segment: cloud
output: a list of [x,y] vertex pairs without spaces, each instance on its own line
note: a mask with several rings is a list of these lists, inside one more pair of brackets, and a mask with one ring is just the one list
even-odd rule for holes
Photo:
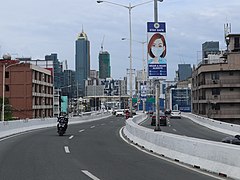
[[[17,53],[21,56],[30,56],[34,58],[44,58],[45,55],[54,52],[58,53],[58,57],[62,61],[67,59],[70,68],[74,70],[75,42],[78,33],[82,31],[82,25],[87,34],[91,44],[91,68],[98,69],[98,55],[103,37],[105,34],[104,49],[109,51],[111,57],[112,75],[116,78],[126,76],[126,69],[129,68],[129,41],[121,41],[122,37],[129,37],[129,33],[128,10],[126,9],[105,3],[97,4],[95,0],[53,0],[43,1],[23,0],[19,1],[11,0],[1,2],[1,6],[0,17],[0,47],[1,45],[0,54],[7,53]],[[229,2],[225,0],[203,0],[199,1],[185,0],[166,0],[159,4],[159,21],[165,21],[167,24],[167,40],[168,52],[167,57],[169,74],[168,79],[174,78],[178,63],[184,63],[196,64],[198,55],[201,50],[201,45],[206,41],[220,41],[221,48],[225,48],[224,39],[223,24],[227,22],[232,22],[232,32],[239,33],[240,25],[238,22],[240,1],[236,0]],[[132,25],[133,39],[140,41],[145,41],[147,36],[146,31],[146,23],[153,20],[153,2],[145,5],[136,7],[132,11]],[[138,43],[133,43],[133,67],[136,69],[142,69],[142,46]],[[111,1],[128,5],[129,1],[134,5],[142,2],[138,0],[130,1],[124,0],[120,2],[116,1]]]

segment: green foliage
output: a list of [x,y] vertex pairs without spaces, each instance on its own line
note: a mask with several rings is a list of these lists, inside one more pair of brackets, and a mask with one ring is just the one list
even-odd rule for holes
[[[4,118],[6,121],[11,120],[13,119],[12,112],[12,107],[9,103],[9,99],[7,98],[5,98],[4,104],[5,102],[4,114]],[[2,102],[2,97],[0,97],[0,107],[1,107],[0,111],[2,112],[2,104],[3,100]]]

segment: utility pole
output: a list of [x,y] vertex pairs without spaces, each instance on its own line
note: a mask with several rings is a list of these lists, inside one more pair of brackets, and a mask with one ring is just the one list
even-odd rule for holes
[[[156,120],[155,127],[154,131],[161,131],[160,124],[159,109],[160,109],[159,105],[159,101],[160,87],[160,81],[159,79],[155,79],[155,90],[156,90],[155,94],[155,98],[156,112]],[[157,23],[158,23],[158,3],[157,1],[159,0],[154,0],[154,22]]]

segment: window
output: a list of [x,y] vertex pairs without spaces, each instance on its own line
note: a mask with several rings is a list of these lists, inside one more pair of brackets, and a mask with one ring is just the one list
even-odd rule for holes
[[9,72],[5,72],[5,78],[9,78]]
[[7,91],[8,93],[9,89],[9,85],[5,85],[5,91]]
[[212,91],[212,95],[220,95],[220,89],[216,88],[213,88]]
[[212,110],[220,110],[220,104],[212,104]]
[[219,80],[219,73],[218,72],[214,72],[211,74],[212,80]]
[[236,49],[240,48],[240,44],[239,37],[235,37],[234,40],[234,48],[238,48]]

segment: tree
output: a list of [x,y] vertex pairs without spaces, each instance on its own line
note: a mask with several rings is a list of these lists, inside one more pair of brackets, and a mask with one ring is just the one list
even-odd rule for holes
[[[9,103],[9,99],[7,98],[5,98],[4,105],[5,103],[4,112],[4,119],[7,120],[12,120],[13,119],[12,114],[12,107]],[[0,102],[1,106],[0,104],[1,109],[2,110],[2,97],[0,97]],[[2,112],[1,110],[1,112],[2,114]]]

